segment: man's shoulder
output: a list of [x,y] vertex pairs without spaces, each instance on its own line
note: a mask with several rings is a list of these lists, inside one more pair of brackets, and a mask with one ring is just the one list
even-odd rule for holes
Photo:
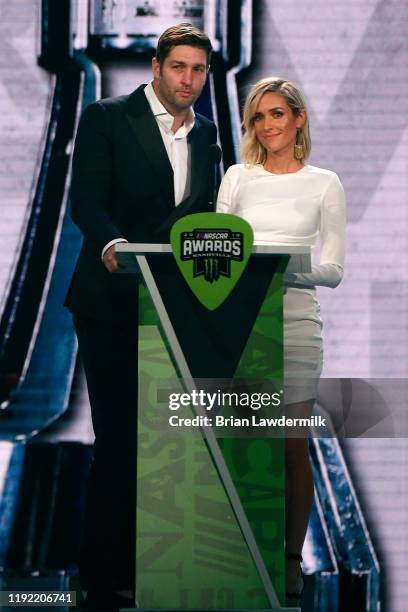
[[94,103],[100,106],[107,110],[108,110],[122,107],[127,104],[130,94],[122,95],[113,97],[101,98]]
[[195,126],[206,139],[211,143],[215,144],[217,140],[217,129],[215,123],[203,115],[199,114],[200,113],[195,113]]
[[113,115],[118,113],[133,112],[139,109],[143,110],[147,103],[143,90],[145,86],[141,86],[129,94],[112,97],[102,98],[90,103],[84,110],[83,116],[90,117],[94,116],[97,117],[104,114]]
[[103,98],[95,102],[96,105],[99,105],[109,112],[110,111],[126,110],[130,106],[138,105],[142,104],[143,106],[147,106],[147,100],[144,91],[145,85],[141,85],[135,90],[129,94],[112,97]]
[[215,128],[215,124],[214,122],[203,115],[199,113],[195,112],[195,119],[199,127],[203,127],[209,129],[213,129]]

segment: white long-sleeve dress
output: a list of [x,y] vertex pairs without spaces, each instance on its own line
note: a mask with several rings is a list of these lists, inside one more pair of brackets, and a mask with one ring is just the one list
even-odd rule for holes
[[242,217],[253,227],[255,242],[270,244],[282,243],[297,245],[311,245],[312,251],[319,237],[320,243],[320,261],[313,265],[310,273],[288,273],[285,278],[287,288],[284,298],[284,343],[285,403],[290,404],[315,398],[323,361],[320,307],[316,297],[316,286],[336,287],[342,279],[344,262],[346,209],[344,191],[337,175],[331,171],[308,165],[294,173],[274,174],[267,171],[260,165],[237,164],[229,168],[222,181],[217,199],[217,212],[232,214]]

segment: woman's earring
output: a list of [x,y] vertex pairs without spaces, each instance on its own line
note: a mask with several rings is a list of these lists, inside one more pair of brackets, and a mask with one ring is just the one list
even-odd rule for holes
[[[304,148],[303,144],[298,144],[298,142],[294,145],[294,156],[296,160],[303,160],[305,151],[304,152]],[[297,142],[301,133],[301,132],[299,129],[296,136],[296,140]]]
[[304,149],[303,145],[297,144],[294,147],[294,156],[296,160],[302,160],[304,156]]

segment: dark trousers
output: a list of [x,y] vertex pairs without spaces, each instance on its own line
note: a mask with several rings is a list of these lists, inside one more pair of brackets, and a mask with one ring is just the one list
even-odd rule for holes
[[136,466],[137,416],[137,326],[121,326],[75,316],[74,322],[87,381],[95,438],[93,460],[90,471],[82,538],[80,564],[80,580],[84,588],[94,588],[110,590],[133,589],[135,577]]

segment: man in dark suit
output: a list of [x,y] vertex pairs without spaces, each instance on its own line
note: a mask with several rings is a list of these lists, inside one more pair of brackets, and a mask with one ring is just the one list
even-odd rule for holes
[[205,84],[212,49],[208,37],[189,24],[180,24],[165,31],[159,39],[156,55],[152,62],[154,81],[137,89],[131,95],[97,101],[86,108],[80,122],[75,145],[71,193],[72,217],[84,236],[84,242],[66,301],[72,312],[86,375],[95,435],[94,458],[90,476],[80,568],[80,578],[84,588],[88,590],[87,605],[89,609],[127,605],[126,599],[134,588],[135,497],[137,370],[138,287],[134,277],[114,274],[118,267],[114,244],[122,241],[150,243],[169,242],[169,230],[177,219],[187,214],[212,210],[215,125],[204,117],[193,112],[192,106]]

